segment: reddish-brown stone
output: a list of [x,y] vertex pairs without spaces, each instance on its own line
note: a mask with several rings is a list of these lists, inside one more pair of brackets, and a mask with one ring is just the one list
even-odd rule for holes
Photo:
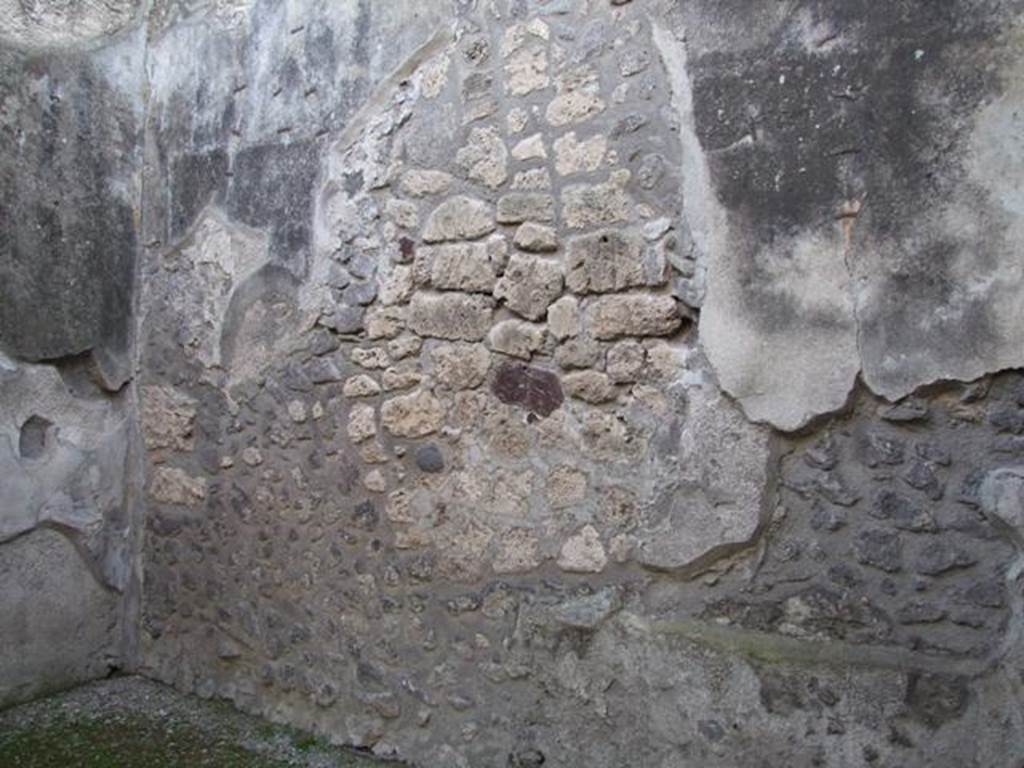
[[552,372],[522,364],[504,363],[498,369],[492,385],[492,391],[504,403],[523,407],[542,416],[548,416],[564,403],[564,397],[558,377]]

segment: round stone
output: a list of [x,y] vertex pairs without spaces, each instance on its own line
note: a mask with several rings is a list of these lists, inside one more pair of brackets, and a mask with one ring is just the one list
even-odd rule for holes
[[431,443],[419,448],[416,453],[416,463],[419,469],[426,473],[439,473],[443,471],[444,467],[444,458],[442,452],[435,444]]

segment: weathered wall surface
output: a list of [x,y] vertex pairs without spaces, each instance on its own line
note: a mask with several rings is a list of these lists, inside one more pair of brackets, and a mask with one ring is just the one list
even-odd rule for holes
[[131,321],[140,207],[145,43],[135,5],[0,2],[0,575],[0,706],[105,674],[127,663],[137,623],[139,529],[136,523],[141,475],[133,415]]
[[1011,470],[1021,449],[1021,378],[1015,373],[922,390],[932,380],[969,380],[1019,364],[1012,183],[983,169],[997,153],[1019,162],[1012,126],[1019,10],[1010,4],[898,5],[881,12],[852,4],[615,3],[555,2],[216,6],[173,23],[151,22],[151,104],[141,331],[143,423],[149,458],[144,631],[146,669],[163,680],[424,765],[1008,765],[1020,763],[1019,675],[1019,477]]
[[1020,186],[1011,181],[1020,161],[1021,3],[1009,2],[895,3],[880,14],[870,2],[780,4],[748,13],[745,3],[690,3],[678,10],[686,29],[696,131],[706,153],[713,192],[689,201],[718,224],[703,245],[710,272],[701,336],[724,387],[754,419],[792,430],[844,404],[859,374],[873,392],[894,401],[933,381],[970,380],[987,372],[1021,366]]
[[[96,253],[41,245],[29,214],[49,185],[22,170],[9,260],[41,294],[18,289],[19,318],[63,283],[46,277],[84,252],[129,263],[138,243],[137,314],[99,312],[46,325],[4,321],[6,419],[14,474],[0,567],[40,584],[39,554],[73,546],[82,558],[44,575],[59,584],[81,567],[115,590],[130,585],[132,488],[145,482],[144,602],[139,628],[144,672],[181,687],[425,766],[1020,766],[1024,381],[1021,376],[1020,132],[1021,2],[695,2],[586,0],[157,2],[142,11],[101,6],[85,26],[22,3],[9,30],[27,64],[9,83],[31,105],[36,68],[74,54],[107,74],[119,52],[128,112],[95,154],[60,143],[57,170],[132,212],[130,225],[91,215],[88,242],[125,245]],[[122,396],[87,387],[89,365],[116,388],[137,337],[135,380]],[[116,595],[102,590],[77,601],[114,627]],[[41,24],[74,53],[28,56]],[[56,133],[114,128],[82,107]],[[73,268],[86,290],[130,292],[131,285]],[[74,652],[94,661],[106,637],[93,621]],[[140,421],[146,468],[133,464],[133,417]],[[69,413],[62,432],[32,416]],[[51,630],[27,620],[19,644]],[[74,171],[84,153],[99,165],[91,175]]]

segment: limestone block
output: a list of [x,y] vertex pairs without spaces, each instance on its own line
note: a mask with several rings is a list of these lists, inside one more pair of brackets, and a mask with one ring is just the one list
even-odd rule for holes
[[605,110],[605,103],[600,95],[600,86],[596,72],[587,67],[575,67],[560,77],[556,84],[557,94],[547,107],[546,118],[550,124],[557,127],[582,122]]
[[541,561],[538,538],[533,532],[527,529],[516,528],[504,533],[498,540],[498,548],[491,566],[496,574],[503,574],[527,573],[538,567]]
[[618,342],[609,348],[606,359],[606,371],[610,379],[616,383],[636,382],[642,375],[646,356],[644,348],[636,341],[630,339]]
[[608,182],[597,184],[579,184],[566,187],[562,194],[562,215],[566,225],[574,230],[629,221],[632,214],[632,202],[624,187],[629,175],[628,171],[615,173]]
[[152,499],[159,502],[187,506],[198,506],[207,496],[206,478],[190,476],[183,470],[177,468],[159,467],[154,471],[149,488],[149,494]]
[[529,360],[533,353],[540,349],[543,345],[545,334],[545,326],[517,320],[506,320],[494,325],[487,337],[487,345],[492,350],[523,359]]
[[563,570],[576,573],[600,573],[608,563],[606,552],[597,531],[592,525],[587,525],[564,543],[557,561],[558,566]]
[[491,326],[493,300],[484,296],[450,292],[434,294],[420,292],[414,295],[409,306],[408,324],[412,331],[422,336],[453,340],[476,341],[482,340],[487,334]]
[[515,246],[522,251],[537,253],[555,252],[558,247],[558,237],[554,228],[531,222],[527,222],[518,227],[513,240]]
[[647,281],[643,261],[644,245],[641,237],[634,233],[615,230],[603,230],[591,234],[578,236],[568,240],[566,256],[566,286],[575,293],[601,293],[617,291],[646,285]]
[[587,496],[588,480],[586,473],[570,465],[562,465],[553,469],[547,476],[545,487],[546,500],[552,509],[565,509],[570,508],[583,502]]
[[147,450],[170,449],[178,451],[191,451],[194,444],[193,428],[196,415],[197,402],[179,390],[164,386],[144,386],[141,391],[141,413],[143,434]]
[[544,317],[550,304],[561,295],[563,283],[562,269],[557,261],[515,253],[509,261],[504,274],[495,287],[494,296],[502,300],[507,307],[517,314],[531,320],[539,320]]
[[505,60],[504,64],[506,91],[513,96],[523,96],[547,87],[550,83],[548,72],[548,59],[546,43],[550,35],[548,28],[542,21],[536,19],[528,23],[514,25],[506,31],[502,47],[502,54]]
[[347,432],[352,442],[357,443],[364,441],[376,435],[377,431],[375,410],[372,406],[364,404],[354,405],[349,414]]
[[537,133],[522,140],[512,148],[511,154],[514,159],[522,161],[547,158],[547,152],[542,133]]
[[490,367],[491,355],[483,344],[455,343],[441,345],[431,350],[434,375],[439,383],[454,390],[471,389],[482,384]]
[[575,132],[570,132],[555,140],[553,147],[555,155],[555,168],[558,174],[563,175],[597,171],[601,166],[607,151],[607,138],[601,134],[585,140],[578,140]]
[[[492,293],[504,253],[503,248],[497,248],[489,242],[456,243],[422,247],[418,252],[414,269],[417,283],[426,283],[439,290]],[[504,240],[497,240],[496,243],[504,244]]]
[[374,379],[368,375],[364,374],[360,374],[347,379],[343,387],[343,394],[347,397],[356,398],[372,396],[380,393],[381,389],[380,384]]
[[563,375],[562,383],[563,389],[567,395],[592,404],[598,404],[613,400],[616,396],[616,389],[607,375],[599,371],[583,370]]
[[467,145],[456,152],[455,161],[469,180],[479,182],[492,189],[500,187],[508,178],[508,150],[499,132],[494,127],[478,127],[471,131]]
[[564,296],[549,306],[547,312],[548,330],[557,340],[564,340],[579,334],[581,327],[581,320],[579,300],[572,296]]
[[496,226],[493,208],[488,204],[480,200],[464,196],[454,196],[438,206],[430,215],[425,225],[422,235],[424,242],[431,243],[450,241],[478,239],[494,231]]
[[404,196],[416,198],[447,194],[453,185],[454,179],[450,174],[441,171],[417,169],[410,169],[403,174],[399,186],[399,190]]
[[550,195],[538,193],[512,192],[499,199],[497,209],[497,222],[504,224],[518,224],[528,221],[547,223],[554,221],[555,213],[554,198]]
[[393,435],[400,437],[418,438],[436,432],[444,425],[445,409],[439,400],[426,390],[418,390],[407,395],[396,396],[384,402],[381,407],[381,425]]
[[659,336],[670,335],[680,328],[683,320],[675,300],[670,296],[641,293],[627,293],[599,297],[591,301],[586,308],[587,327],[597,339],[611,339],[623,336]]

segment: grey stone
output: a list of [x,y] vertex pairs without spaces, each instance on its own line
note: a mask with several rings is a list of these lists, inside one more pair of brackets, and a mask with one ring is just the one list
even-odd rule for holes
[[834,532],[840,530],[846,526],[848,521],[845,511],[829,506],[816,506],[813,517],[809,521],[812,528],[816,530],[824,530],[830,532]]
[[513,192],[503,196],[498,200],[497,211],[497,222],[504,224],[519,224],[529,221],[540,223],[549,223],[554,221],[555,212],[554,207],[554,198],[550,195],[540,193],[522,192]]
[[906,497],[891,491],[882,491],[876,497],[870,514],[877,519],[890,520],[898,529],[916,532],[937,532],[938,527],[932,515],[916,506]]
[[376,282],[360,282],[349,285],[343,292],[343,300],[345,304],[364,306],[371,304],[377,298],[378,292],[378,286]]
[[896,422],[913,422],[922,420],[927,418],[929,414],[927,406],[923,403],[917,400],[911,398],[894,405],[885,407],[880,410],[880,416],[887,421]]
[[543,258],[514,254],[509,261],[504,274],[495,287],[494,297],[502,300],[504,305],[517,314],[529,320],[541,320],[546,314],[550,305],[562,294],[563,276],[561,267],[557,261]]
[[650,60],[650,54],[646,49],[628,48],[619,55],[618,60],[618,67],[620,75],[624,77],[629,77],[643,71],[649,66]]
[[519,226],[515,234],[513,241],[516,247],[523,251],[537,253],[546,253],[556,251],[558,247],[558,237],[555,229],[530,222],[526,222]]
[[493,189],[502,185],[507,179],[508,150],[499,132],[492,127],[478,127],[471,131],[468,144],[456,152],[455,162],[461,168],[468,179],[479,182]]
[[593,594],[568,600],[560,604],[552,611],[556,621],[565,626],[576,629],[592,630],[596,628],[621,607],[621,596],[619,590],[615,588],[605,588]]
[[569,338],[556,348],[555,359],[559,366],[566,369],[581,369],[590,368],[597,365],[601,359],[602,347],[595,340],[589,337]]
[[870,433],[867,435],[866,456],[865,461],[869,467],[874,467],[880,464],[892,466],[903,464],[905,455],[905,446],[903,442],[890,438],[878,433]]
[[419,469],[424,472],[434,474],[442,472],[445,467],[444,457],[440,449],[436,444],[430,443],[417,449],[415,456],[416,463]]
[[904,481],[910,486],[925,493],[932,501],[937,501],[943,497],[945,490],[945,485],[939,478],[930,464],[924,461],[914,460],[903,475]]
[[902,541],[897,533],[878,529],[870,529],[861,532],[857,537],[854,543],[854,555],[858,562],[891,573],[899,572],[902,568]]
[[566,284],[569,290],[579,294],[612,292],[645,285],[647,283],[642,257],[644,244],[639,236],[614,230],[606,230],[592,234],[575,237],[568,241],[566,259]]
[[495,258],[497,254],[489,242],[474,243],[457,243],[422,247],[418,251],[414,268],[416,282],[425,282],[439,290],[492,293],[501,263]]
[[492,328],[487,337],[487,346],[494,351],[528,360],[537,351],[542,347],[545,337],[545,326],[517,320],[505,320],[498,323]]
[[898,622],[905,624],[925,624],[938,622],[942,620],[946,617],[946,611],[939,606],[932,603],[918,602],[910,602],[900,607],[896,615]]
[[915,568],[918,573],[930,576],[937,576],[953,570],[970,567],[977,562],[976,558],[965,550],[942,541],[935,541],[926,545],[920,552],[915,562]]
[[355,334],[363,329],[366,312],[365,308],[360,306],[342,306],[335,309],[329,314],[320,318],[321,324],[339,334]]
[[454,293],[428,294],[418,292],[411,301],[408,320],[409,328],[419,335],[451,340],[477,341],[485,338],[491,326],[492,304],[490,299],[483,296]]
[[448,241],[477,239],[495,231],[496,224],[492,207],[485,202],[464,196],[455,196],[438,206],[429,216],[423,230],[423,240],[428,243],[434,243]]
[[668,296],[636,293],[627,293],[600,297],[593,300],[586,306],[585,313],[587,324],[592,334],[598,339],[612,339],[623,336],[669,336],[681,327],[683,318],[674,299]]

